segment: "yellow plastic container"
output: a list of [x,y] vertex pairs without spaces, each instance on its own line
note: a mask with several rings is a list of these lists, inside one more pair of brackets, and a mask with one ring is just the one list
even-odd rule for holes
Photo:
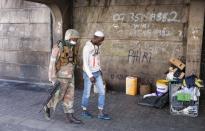
[[126,93],[127,95],[131,95],[135,96],[137,93],[137,79],[138,78],[129,76],[127,77],[126,78]]

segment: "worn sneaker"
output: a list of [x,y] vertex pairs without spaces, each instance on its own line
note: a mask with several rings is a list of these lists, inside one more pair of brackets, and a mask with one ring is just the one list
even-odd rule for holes
[[87,118],[93,118],[92,114],[87,111],[83,111],[81,115],[82,117]]
[[105,120],[111,120],[111,116],[110,118],[108,114],[101,114],[103,115],[98,115],[98,119]]

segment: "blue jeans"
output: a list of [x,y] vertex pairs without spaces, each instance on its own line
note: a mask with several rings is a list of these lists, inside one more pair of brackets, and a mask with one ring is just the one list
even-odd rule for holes
[[[100,71],[98,71],[93,73],[92,73],[96,80],[96,86],[98,90],[99,95],[98,98],[98,109],[102,109],[104,108],[105,100],[105,89],[103,83],[102,77]],[[85,110],[86,110],[88,106],[90,94],[92,84],[89,77],[88,76],[85,72],[83,72],[84,86],[84,88],[82,100],[82,105],[81,105],[84,111]]]

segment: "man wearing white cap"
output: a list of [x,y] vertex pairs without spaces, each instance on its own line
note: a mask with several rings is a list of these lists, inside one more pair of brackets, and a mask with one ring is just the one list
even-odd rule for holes
[[74,112],[73,108],[74,98],[74,67],[76,63],[77,52],[78,48],[76,46],[79,35],[78,31],[77,31],[73,29],[68,29],[65,34],[65,40],[59,40],[59,42],[53,47],[52,52],[50,59],[49,70],[49,80],[53,85],[57,82],[60,82],[60,88],[45,107],[45,115],[47,119],[51,119],[50,118],[51,109],[55,110],[58,103],[62,101],[62,103],[63,109],[67,119],[70,123],[79,124],[83,123],[82,122],[82,121],[75,118],[73,114]]
[[92,84],[96,84],[96,85],[98,89],[99,96],[98,97],[98,107],[99,111],[98,118],[104,120],[109,120],[111,119],[108,115],[103,113],[104,106],[105,102],[105,89],[103,84],[102,75],[100,64],[99,48],[102,43],[104,40],[104,33],[100,31],[96,31],[91,41],[87,41],[83,49],[83,70],[84,88],[81,106],[82,106],[83,110],[82,115],[84,117],[91,118],[93,117],[91,113],[89,113],[87,109],[89,101],[90,93],[91,88]]

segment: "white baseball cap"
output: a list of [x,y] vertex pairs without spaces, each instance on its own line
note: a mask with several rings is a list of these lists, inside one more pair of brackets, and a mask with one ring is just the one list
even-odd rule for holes
[[98,37],[104,37],[104,33],[101,31],[96,31],[94,35]]

